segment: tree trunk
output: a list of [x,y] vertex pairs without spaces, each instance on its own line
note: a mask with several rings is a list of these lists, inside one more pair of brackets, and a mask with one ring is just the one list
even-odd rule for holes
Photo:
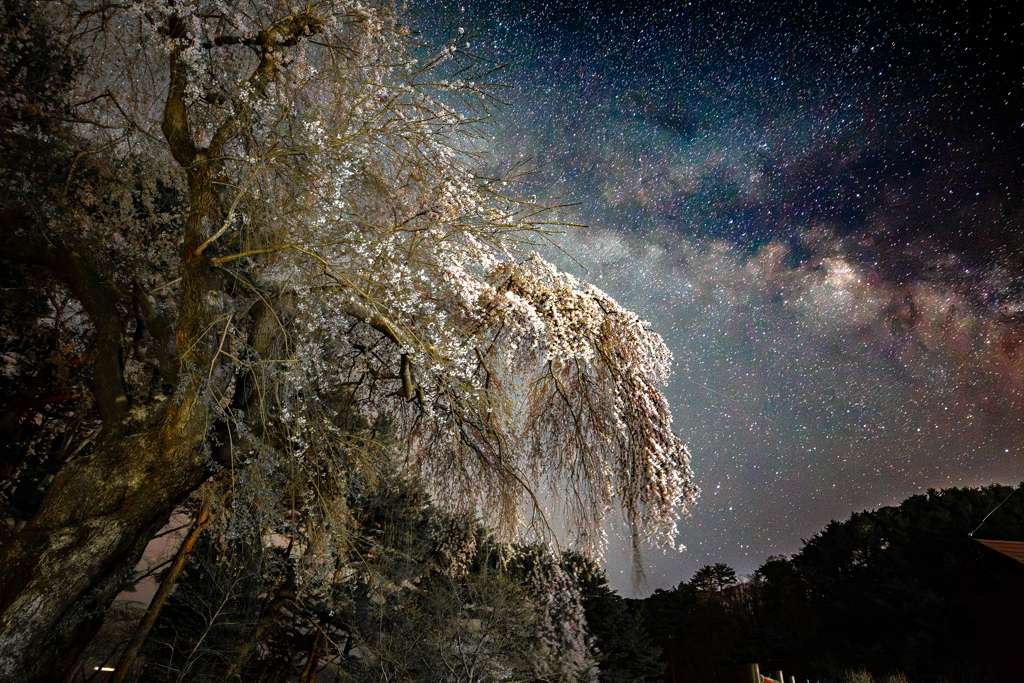
[[[56,681],[65,676],[102,622],[102,615],[121,588],[127,572],[135,567],[152,536],[165,524],[174,508],[209,476],[207,442],[214,416],[208,396],[223,396],[231,373],[215,372],[220,361],[215,336],[223,311],[221,300],[222,282],[214,261],[202,252],[216,238],[215,227],[224,224],[226,212],[214,179],[223,175],[223,147],[237,135],[239,121],[249,114],[244,103],[218,126],[207,148],[199,148],[191,130],[185,98],[188,74],[180,59],[186,44],[187,25],[176,14],[168,19],[168,36],[176,43],[169,56],[169,83],[161,127],[171,155],[187,174],[189,205],[182,236],[182,265],[173,341],[166,339],[165,347],[178,350],[171,369],[160,368],[164,380],[178,385],[174,397],[159,404],[131,406],[123,378],[124,319],[106,279],[82,254],[51,242],[32,216],[6,218],[0,236],[0,251],[7,258],[46,267],[76,296],[92,322],[92,392],[103,424],[91,455],[68,463],[57,473],[35,517],[0,546],[0,681]],[[278,70],[275,48],[277,40],[306,34],[312,25],[310,17],[296,16],[277,22],[263,34],[260,60],[248,82],[259,97]],[[211,375],[218,392],[208,386]]]
[[0,681],[52,680],[62,678],[89,640],[88,631],[97,629],[103,613],[121,589],[126,573],[135,567],[151,537],[168,519],[173,509],[208,476],[202,446],[206,434],[207,410],[194,395],[177,406],[170,400],[135,432],[118,438],[112,434],[86,459],[71,462],[59,472],[46,495],[38,515],[0,549]]
[[[0,548],[0,681],[46,681],[63,679],[102,622],[102,615],[121,589],[126,574],[138,563],[150,538],[167,522],[173,509],[209,476],[205,444],[213,415],[206,399],[207,377],[218,357],[210,332],[222,312],[217,297],[209,296],[219,281],[207,258],[196,253],[210,217],[219,215],[220,206],[210,180],[211,164],[198,153],[188,171],[190,205],[184,233],[184,261],[176,325],[181,375],[190,375],[171,399],[129,411],[127,397],[111,389],[108,399],[96,392],[104,423],[91,455],[68,463],[57,474],[43,500],[37,515]],[[111,382],[109,377],[96,376],[93,387]]]

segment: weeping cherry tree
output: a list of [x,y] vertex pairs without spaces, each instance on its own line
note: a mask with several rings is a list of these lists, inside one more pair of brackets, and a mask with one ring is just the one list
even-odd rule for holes
[[[3,336],[0,570],[0,679],[48,680],[68,670],[151,540],[181,503],[214,476],[261,516],[264,532],[292,540],[310,582],[333,569],[347,514],[335,485],[360,466],[361,444],[383,428],[401,445],[406,470],[425,477],[438,500],[454,511],[481,510],[510,532],[523,523],[543,526],[541,491],[564,491],[564,510],[585,539],[594,539],[605,511],[619,506],[635,538],[671,544],[678,516],[694,493],[686,450],[674,433],[662,388],[670,372],[671,354],[647,324],[600,290],[559,270],[535,253],[557,227],[557,207],[522,190],[520,168],[498,178],[475,174],[495,100],[494,63],[474,53],[462,35],[432,49],[403,23],[400,9],[350,0],[140,0],[135,2],[2,0],[0,8],[0,266],[4,281],[0,327]],[[242,482],[265,482],[261,496],[244,500]]]

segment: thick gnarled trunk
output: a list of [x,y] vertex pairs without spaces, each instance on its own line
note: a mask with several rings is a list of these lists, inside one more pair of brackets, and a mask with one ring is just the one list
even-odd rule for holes
[[[126,574],[136,566],[150,539],[165,524],[173,510],[210,475],[206,441],[213,416],[205,394],[207,373],[195,371],[216,362],[214,347],[208,333],[221,311],[209,294],[216,278],[205,257],[186,258],[177,324],[178,347],[187,350],[180,356],[181,372],[196,375],[182,385],[171,399],[132,410],[121,409],[122,419],[106,419],[91,455],[67,463],[54,478],[36,515],[0,548],[0,681],[48,681],[64,679],[101,623],[103,614],[122,587]],[[190,172],[193,200],[186,233],[199,230],[202,216],[217,208],[207,176]]]
[[31,240],[11,240],[25,245],[21,259],[45,266],[69,287],[95,324],[93,389],[104,426],[90,455],[66,464],[52,482],[36,515],[0,548],[0,681],[46,681],[63,679],[102,621],[102,615],[121,588],[126,572],[134,568],[150,540],[178,505],[209,476],[205,444],[212,418],[206,399],[206,381],[218,357],[210,333],[222,312],[218,297],[210,296],[220,281],[208,258],[199,253],[211,225],[219,223],[223,209],[210,177],[220,168],[192,143],[182,99],[184,79],[172,54],[172,81],[165,113],[164,132],[176,160],[187,170],[190,204],[183,234],[183,265],[174,335],[178,354],[173,377],[191,375],[167,401],[131,408],[123,380],[123,328],[109,293],[81,255],[63,248],[64,256]]
[[[88,642],[79,631],[83,621],[104,610],[120,589],[124,571],[134,568],[153,533],[166,521],[174,507],[207,477],[202,445],[206,432],[207,410],[194,396],[177,405],[171,401],[142,423],[134,433],[107,437],[88,458],[71,462],[56,476],[37,515],[0,550],[0,655],[0,680],[46,680],[64,673],[53,669],[73,664],[72,652]],[[86,642],[65,642],[75,635]]]

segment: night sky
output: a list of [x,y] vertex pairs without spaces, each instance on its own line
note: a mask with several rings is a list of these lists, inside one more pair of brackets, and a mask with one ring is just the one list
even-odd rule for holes
[[[771,554],[791,553],[831,519],[845,519],[851,511],[892,504],[926,488],[1024,481],[1024,58],[1024,25],[1010,3],[855,2],[713,2],[632,4],[485,2],[413,6],[442,34],[465,28],[471,49],[509,63],[501,78],[511,86],[497,126],[494,159],[542,162],[550,194],[581,202],[564,217],[590,226],[564,234],[560,244],[588,270],[584,275],[649,320],[675,354],[677,374],[668,390],[680,436],[690,446],[701,495],[681,527],[682,552],[647,553],[648,590],[675,586],[702,565],[721,561],[750,573]],[[614,588],[631,595],[628,560],[615,534],[605,563]]]

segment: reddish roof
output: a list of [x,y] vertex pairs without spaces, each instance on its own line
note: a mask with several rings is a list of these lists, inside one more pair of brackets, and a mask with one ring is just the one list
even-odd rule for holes
[[1024,565],[1024,542],[991,540],[974,539],[979,543]]

